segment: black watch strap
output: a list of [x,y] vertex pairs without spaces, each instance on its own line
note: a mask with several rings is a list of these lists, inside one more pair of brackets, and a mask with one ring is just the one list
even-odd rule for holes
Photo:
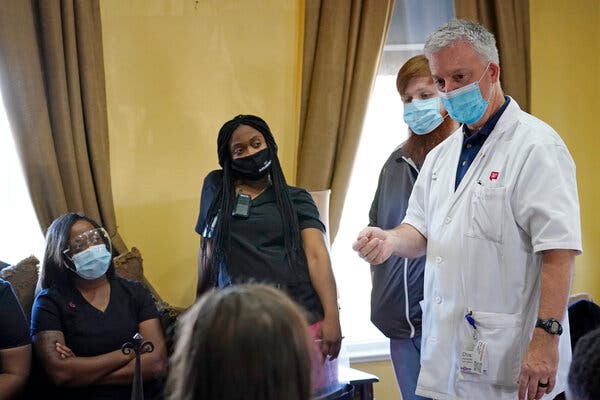
[[535,326],[543,329],[550,334],[556,335],[560,335],[564,332],[562,326],[558,320],[554,318],[551,318],[547,319],[538,319]]

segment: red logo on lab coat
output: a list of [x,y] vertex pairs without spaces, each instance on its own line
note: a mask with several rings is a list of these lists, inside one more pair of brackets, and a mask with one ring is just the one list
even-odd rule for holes
[[490,174],[490,178],[489,176],[490,181],[497,180],[499,176],[499,172],[495,171],[492,171]]

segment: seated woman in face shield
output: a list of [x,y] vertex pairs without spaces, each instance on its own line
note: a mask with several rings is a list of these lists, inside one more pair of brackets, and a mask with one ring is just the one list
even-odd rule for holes
[[46,237],[46,248],[40,276],[42,290],[35,299],[32,311],[31,331],[34,348],[46,374],[55,388],[55,394],[64,399],[91,399],[130,398],[135,365],[134,352],[123,354],[120,347],[138,333],[154,344],[154,351],[140,355],[146,398],[154,398],[162,389],[162,378],[166,373],[167,358],[164,335],[158,318],[158,312],[149,291],[141,285],[115,276],[111,250],[111,243],[106,231],[90,218],[80,214],[69,213],[57,218],[48,229]]
[[[211,287],[223,288],[233,284],[256,282],[269,284],[284,291],[305,311],[310,330],[323,356],[329,360],[337,358],[340,349],[341,336],[336,287],[324,235],[326,229],[320,219],[317,207],[307,191],[287,184],[279,162],[275,140],[267,123],[261,118],[251,115],[239,115],[223,125],[217,139],[218,160],[222,169],[209,173],[204,180],[196,231],[202,238],[198,261],[198,297]],[[319,387],[319,374],[313,381]]]

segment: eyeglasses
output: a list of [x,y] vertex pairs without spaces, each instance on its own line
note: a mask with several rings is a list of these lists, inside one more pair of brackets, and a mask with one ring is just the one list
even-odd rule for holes
[[105,244],[110,252],[111,250],[111,244],[110,239],[108,234],[104,228],[97,228],[82,233],[69,242],[69,247],[62,252],[67,256],[72,256],[83,251],[92,246]]

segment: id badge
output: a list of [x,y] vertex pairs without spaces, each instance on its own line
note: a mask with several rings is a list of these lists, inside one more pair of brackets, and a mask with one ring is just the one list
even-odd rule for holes
[[477,340],[472,347],[467,347],[461,352],[460,361],[460,366],[461,372],[481,375],[487,371],[487,343],[481,340]]
[[461,372],[466,373],[474,373],[474,363],[473,361],[474,357],[474,353],[472,349],[466,348],[461,352],[460,359],[460,368]]
[[247,218],[249,215],[250,209],[251,197],[248,195],[240,192],[237,196],[235,206],[232,215],[236,217]]

